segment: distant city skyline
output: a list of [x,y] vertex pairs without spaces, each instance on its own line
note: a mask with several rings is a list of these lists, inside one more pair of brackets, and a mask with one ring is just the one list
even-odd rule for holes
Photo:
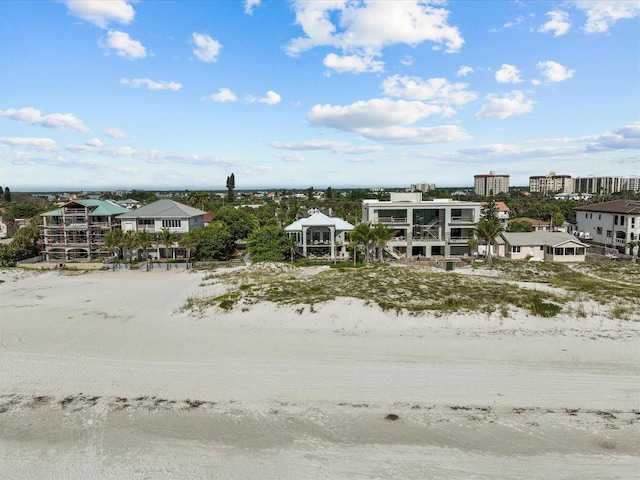
[[263,0],[178,2],[57,0],[7,1],[0,2],[0,160],[0,184],[15,191],[162,190],[224,190],[227,176],[235,173],[237,190],[280,188],[403,188],[424,180],[439,188],[474,187],[474,176],[491,172],[510,176],[510,186],[527,187],[530,176],[558,173],[575,177],[640,175],[640,2],[567,0],[558,2],[454,1],[267,1]]

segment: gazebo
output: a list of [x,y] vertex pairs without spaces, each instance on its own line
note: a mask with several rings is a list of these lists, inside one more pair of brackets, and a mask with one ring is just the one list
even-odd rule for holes
[[296,245],[304,257],[321,257],[333,260],[340,258],[348,259],[348,233],[354,229],[353,225],[339,218],[327,216],[321,212],[317,212],[311,216],[299,219],[285,228],[285,232],[296,240]]

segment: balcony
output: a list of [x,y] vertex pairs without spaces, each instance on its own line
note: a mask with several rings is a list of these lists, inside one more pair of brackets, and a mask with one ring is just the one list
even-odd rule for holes
[[474,237],[470,236],[448,236],[447,238],[447,242],[451,244],[465,245]]
[[473,216],[452,216],[450,222],[450,224],[468,224],[472,225],[476,223]]
[[406,217],[397,217],[379,216],[377,220],[377,223],[381,224],[390,225],[406,225],[408,224],[407,219]]

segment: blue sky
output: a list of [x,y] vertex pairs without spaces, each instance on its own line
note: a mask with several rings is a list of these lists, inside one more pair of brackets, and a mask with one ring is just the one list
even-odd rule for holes
[[363,0],[135,1],[123,0],[1,1],[0,10],[0,184],[16,191],[113,189],[224,189],[226,177],[234,172],[237,188],[406,187],[423,179],[440,187],[473,185],[473,174],[492,172],[511,175],[511,185],[527,185],[530,175],[640,175],[640,1],[369,1]]

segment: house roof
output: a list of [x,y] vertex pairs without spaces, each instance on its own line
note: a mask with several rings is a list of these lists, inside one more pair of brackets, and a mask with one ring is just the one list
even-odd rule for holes
[[542,245],[552,247],[556,247],[566,243],[572,243],[578,246],[588,247],[588,245],[581,242],[573,235],[561,232],[503,232],[501,235],[503,242],[513,246],[537,246]]
[[76,204],[90,209],[93,216],[94,215],[104,215],[108,216],[113,215],[117,215],[128,211],[127,209],[109,201],[105,201],[90,199],[80,199],[71,201],[64,204],[58,209],[43,213],[42,216],[58,216],[62,215],[62,209]]
[[285,228],[285,232],[291,232],[302,231],[303,227],[322,226],[334,226],[336,230],[343,231],[351,231],[354,227],[353,225],[337,217],[330,217],[320,212],[318,212],[310,216],[302,218],[294,222]]
[[117,218],[124,219],[147,218],[182,218],[186,217],[190,218],[205,215],[207,212],[167,199],[163,199],[132,211],[127,211]]
[[527,217],[517,217],[519,218],[514,218],[509,221],[511,222],[520,221],[529,223],[533,226],[546,226],[546,227],[550,226],[550,222],[544,221],[538,219],[534,219]]
[[628,200],[615,200],[613,201],[605,202],[577,207],[573,209],[575,210],[606,213],[631,214],[640,214],[640,201]]
[[[494,203],[497,210],[497,211],[504,212],[509,212],[510,210],[506,203],[502,201],[497,201]],[[487,203],[489,202],[481,202],[481,205],[484,207],[489,204]]]

